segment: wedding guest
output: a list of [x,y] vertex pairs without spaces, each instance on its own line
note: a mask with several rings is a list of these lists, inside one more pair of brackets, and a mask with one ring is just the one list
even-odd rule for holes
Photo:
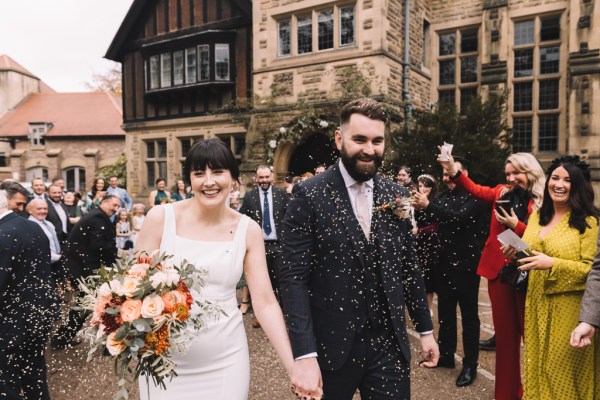
[[[416,239],[417,254],[419,259],[419,264],[424,277],[427,303],[431,314],[433,297],[435,291],[434,274],[434,270],[438,264],[440,247],[440,239],[438,235],[438,223],[431,213],[419,209],[413,205],[415,208],[414,215],[416,224],[413,229]],[[437,180],[432,176],[428,174],[423,174],[418,177],[418,192],[426,197],[427,201],[432,201],[438,195],[439,187]]]
[[[410,315],[421,338],[422,366],[435,367],[439,356],[414,246],[414,240],[407,217],[407,207],[397,197],[408,197],[407,189],[376,175],[383,161],[387,116],[381,104],[371,99],[364,98],[347,103],[341,111],[340,129],[335,132],[335,142],[342,158],[325,172],[295,186],[283,223],[284,261],[280,271],[281,291],[295,362],[292,378],[300,381],[305,392],[316,393],[322,381],[324,399],[351,400],[358,388],[362,399],[410,399],[410,346],[406,329],[406,310]],[[372,211],[391,202],[400,203],[398,214],[385,211]]]
[[310,172],[305,172],[302,176],[302,181],[304,181],[314,176],[314,174]]
[[149,201],[150,209],[157,205],[165,204],[171,201],[171,194],[169,191],[165,190],[166,186],[166,180],[163,178],[158,178],[155,183],[155,189],[150,193],[149,197]]
[[85,206],[87,211],[88,212],[96,208],[98,208],[102,199],[107,193],[107,186],[105,180],[102,178],[96,178],[92,185],[91,191],[86,194]]
[[133,201],[130,196],[126,190],[118,186],[118,176],[112,174],[108,180],[109,185],[106,189],[106,193],[109,194],[115,195],[120,198],[121,204],[121,209],[125,209],[128,213],[132,210]]
[[44,352],[54,317],[58,311],[58,302],[50,270],[50,250],[48,238],[38,224],[16,215],[8,206],[7,192],[0,189],[0,382],[0,392],[6,399],[29,399],[50,400],[47,382],[47,372]]
[[16,213],[23,213],[25,204],[27,203],[27,197],[29,193],[23,186],[16,182],[12,181],[8,181],[4,180],[0,185],[0,190],[5,190],[7,198],[8,205],[8,209]]
[[230,207],[235,210],[239,212],[241,208],[241,203],[240,192],[238,191],[232,191],[230,195]]
[[77,223],[83,214],[81,210],[78,206],[76,202],[76,195],[72,192],[65,192],[63,199],[63,203],[65,207],[69,221],[73,225]]
[[[572,332],[570,341],[572,346],[582,348],[592,344],[592,340],[597,329],[600,328],[600,251],[596,255],[590,272],[586,281],[586,287],[582,301],[581,310],[579,316],[580,323]],[[598,248],[600,249],[600,234],[598,237]]]
[[52,276],[56,280],[64,274],[61,273],[62,267],[60,263],[62,252],[60,243],[53,225],[46,220],[48,213],[48,206],[46,200],[34,199],[27,204],[27,211],[29,214],[29,220],[38,224],[42,229],[49,240],[50,250]]
[[417,190],[417,186],[412,180],[411,173],[412,175],[412,170],[410,167],[403,165],[398,169],[397,178],[398,183],[408,189],[409,193],[411,193]]
[[289,196],[290,195],[292,190],[293,186],[292,180],[293,182],[293,177],[291,176],[287,176],[283,178],[283,188]]
[[46,194],[47,189],[45,183],[42,178],[34,178],[31,182],[31,187],[32,191],[34,192],[28,195],[28,201],[29,201],[35,198],[39,199],[46,200],[47,197]]
[[[432,200],[419,191],[413,194],[411,202],[417,211],[428,214],[433,221],[437,222],[440,242],[438,263],[434,273],[435,286],[438,297],[438,316],[440,326],[438,336],[440,355],[438,367],[454,368],[457,343],[457,304],[460,308],[464,356],[462,361],[463,367],[456,380],[456,386],[461,387],[471,385],[476,380],[479,351],[480,321],[478,314],[478,301],[480,278],[476,271],[483,246],[484,228],[482,223],[486,207],[450,180],[448,171],[444,170],[443,181],[449,189]],[[455,161],[455,165],[466,177],[469,173],[462,162]],[[420,176],[418,180],[420,187],[422,180],[431,181]]]
[[180,201],[186,199],[191,198],[191,194],[187,192],[185,182],[181,179],[177,181],[176,190],[171,193],[171,197],[173,201]]
[[[600,348],[596,344],[581,350],[568,346],[572,327],[576,325],[586,282],[597,247],[599,209],[594,206],[594,193],[591,184],[589,165],[576,156],[562,156],[554,160],[548,168],[542,206],[531,215],[523,237],[533,255],[519,260],[521,270],[530,272],[525,310],[524,391],[524,398],[531,399],[563,398],[568,399],[600,399],[600,371],[597,364],[600,359]],[[504,251],[510,259],[515,257],[514,248],[504,247]]]
[[[86,277],[92,274],[103,265],[108,267],[112,265],[117,258],[116,236],[114,227],[109,218],[120,209],[120,199],[113,195],[106,195],[102,200],[99,207],[86,214],[74,227],[70,235],[65,253],[65,263],[71,282],[75,287],[77,279]],[[53,350],[59,350],[80,343],[74,338],[85,321],[86,315],[77,310],[70,309],[67,323],[59,328],[57,333],[52,338],[51,343]]]
[[136,241],[145,219],[145,208],[144,204],[140,203],[134,204],[132,209],[133,213],[131,220],[131,227],[132,229],[131,240],[135,246]]
[[315,168],[315,172],[314,175],[318,175],[326,171],[327,168],[326,165],[322,164],[320,164]]
[[117,216],[115,225],[116,241],[117,248],[121,250],[127,250],[132,249],[133,245],[130,239],[132,232],[131,225],[129,219],[129,213],[125,210],[122,209],[116,213],[116,217]]
[[[502,253],[496,236],[507,229],[511,229],[520,237],[525,230],[527,221],[531,212],[539,208],[542,202],[545,179],[544,171],[534,156],[529,153],[514,153],[505,160],[505,173],[507,184],[500,184],[494,187],[489,187],[476,184],[468,176],[461,174],[454,164],[454,159],[450,154],[447,162],[438,157],[438,161],[449,173],[453,183],[462,188],[484,204],[492,205],[493,212],[491,217],[489,234],[477,268],[477,274],[488,279],[488,291],[492,306],[492,316],[495,329],[496,350],[495,367],[496,374],[495,387],[495,400],[510,400],[522,398],[521,365],[521,340],[524,328],[525,295],[502,283],[499,278],[499,272],[508,262]],[[509,214],[494,204],[497,199],[511,200],[513,207]]]
[[66,186],[64,178],[63,178],[59,176],[53,179],[51,184],[60,187],[61,190],[63,194],[64,193],[66,192]]
[[[270,166],[264,165],[259,165],[255,171],[255,181],[258,187],[246,193],[240,212],[250,217],[262,227],[262,236],[265,242],[266,261],[273,290],[279,300],[279,284],[278,277],[279,265],[281,261],[283,243],[281,239],[281,232],[283,221],[287,206],[288,198],[284,190],[273,185],[273,175]],[[260,328],[260,322],[256,318],[253,322],[253,327]]]
[[46,201],[48,205],[48,215],[46,219],[54,225],[58,237],[61,243],[65,243],[73,226],[69,219],[67,209],[62,201],[64,194],[60,186],[52,184],[48,189],[48,198]]

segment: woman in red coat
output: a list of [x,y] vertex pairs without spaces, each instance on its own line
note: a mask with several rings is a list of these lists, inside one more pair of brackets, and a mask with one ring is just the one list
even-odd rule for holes
[[[492,313],[496,337],[496,365],[495,400],[510,400],[521,399],[523,395],[520,366],[520,345],[524,327],[524,316],[525,294],[517,292],[507,285],[502,284],[498,276],[501,269],[508,262],[501,251],[497,235],[507,229],[511,229],[521,237],[525,230],[527,218],[531,212],[541,206],[545,181],[544,171],[535,157],[529,153],[516,153],[509,156],[505,163],[506,184],[500,184],[494,187],[478,185],[455,168],[453,159],[450,155],[448,161],[437,160],[448,171],[454,182],[479,200],[494,205],[490,226],[490,233],[486,241],[477,270],[477,274],[488,279],[488,289],[492,307]],[[522,218],[517,217],[513,208],[510,214],[496,207],[495,201],[512,191],[517,192],[521,189],[527,191],[530,200],[526,211],[523,209]]]

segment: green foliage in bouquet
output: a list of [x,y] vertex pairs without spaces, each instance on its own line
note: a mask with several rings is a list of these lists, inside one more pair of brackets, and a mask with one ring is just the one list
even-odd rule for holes
[[84,330],[84,335],[90,344],[87,361],[91,360],[95,355],[108,351],[114,358],[114,366],[119,388],[114,399],[128,399],[128,393],[125,384],[129,381],[135,381],[142,375],[159,387],[166,388],[166,380],[176,376],[175,363],[168,357],[173,354],[185,354],[193,339],[205,327],[205,318],[217,318],[222,312],[217,306],[207,301],[193,300],[191,291],[199,293],[204,285],[205,270],[199,270],[186,259],[176,266],[172,261],[172,256],[164,254],[151,256],[143,252],[135,258],[118,260],[110,267],[102,266],[96,275],[80,280],[79,286],[84,295],[80,299],[76,308],[89,314],[90,326]]

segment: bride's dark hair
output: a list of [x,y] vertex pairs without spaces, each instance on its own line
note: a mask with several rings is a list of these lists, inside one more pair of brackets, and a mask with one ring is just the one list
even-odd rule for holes
[[184,166],[184,179],[186,184],[190,184],[190,174],[194,171],[204,171],[207,167],[211,169],[224,169],[229,171],[233,179],[237,181],[239,177],[239,169],[238,164],[231,150],[219,138],[211,138],[209,139],[203,139],[196,141],[189,151],[186,158]]

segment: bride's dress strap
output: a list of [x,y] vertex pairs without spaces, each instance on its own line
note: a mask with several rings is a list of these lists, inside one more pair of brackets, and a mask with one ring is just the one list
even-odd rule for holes
[[173,205],[168,203],[161,206],[164,210],[164,216],[163,233],[160,246],[160,251],[168,254],[173,255],[175,250],[176,228],[175,216],[174,212]]

